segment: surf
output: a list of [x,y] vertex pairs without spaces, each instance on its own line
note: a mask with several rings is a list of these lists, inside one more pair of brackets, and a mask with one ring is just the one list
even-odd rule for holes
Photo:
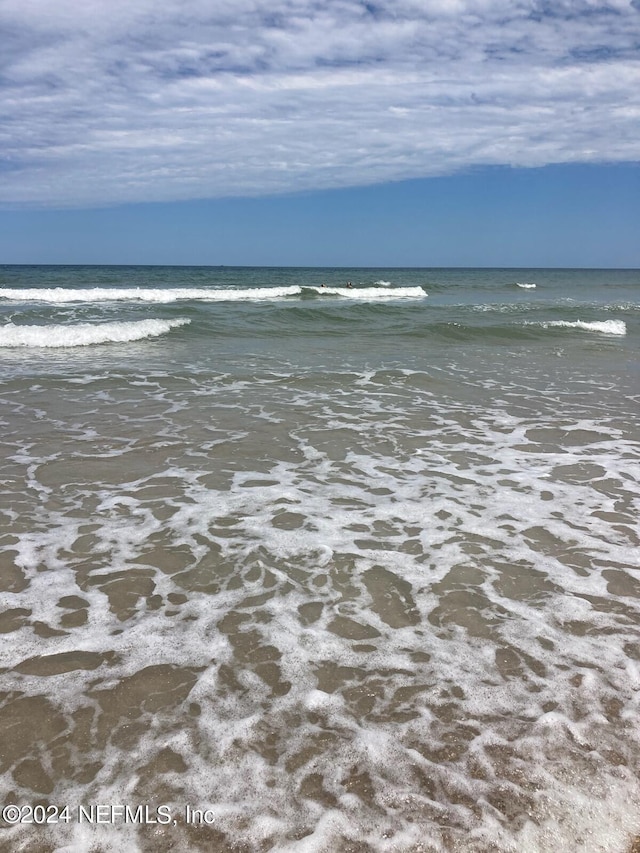
[[163,335],[175,328],[188,325],[191,321],[182,317],[171,320],[149,319],[138,321],[126,321],[120,322],[35,325],[16,325],[11,322],[0,328],[0,347],[51,348],[77,347],[108,343],[120,343],[138,341]]

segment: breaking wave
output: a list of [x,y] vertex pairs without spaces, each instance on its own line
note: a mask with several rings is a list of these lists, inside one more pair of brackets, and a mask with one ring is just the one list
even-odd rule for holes
[[57,304],[133,301],[165,304],[180,301],[266,301],[312,293],[325,295],[329,294],[364,300],[411,298],[423,298],[426,294],[422,287],[387,287],[382,291],[377,287],[360,288],[304,286],[284,286],[253,288],[92,288],[0,288],[0,299],[22,302],[41,302]]
[[16,325],[9,323],[0,328],[0,347],[38,347],[51,348],[74,347],[116,342],[131,342],[159,336],[177,327],[189,324],[191,320],[184,318],[178,318],[173,320],[148,319],[140,321],[129,321],[93,324],[85,323],[70,325],[61,324],[41,325]]
[[305,291],[312,292],[322,295],[329,295],[345,297],[357,300],[372,301],[387,301],[399,299],[422,299],[428,295],[421,286],[395,287],[385,287],[381,289],[377,287],[337,287],[327,286],[321,287],[311,286],[303,288]]
[[626,334],[626,325],[624,321],[618,320],[596,321],[568,321],[560,320],[558,321],[550,321],[539,324],[545,328],[552,327],[559,327],[574,328],[606,334],[622,336]]

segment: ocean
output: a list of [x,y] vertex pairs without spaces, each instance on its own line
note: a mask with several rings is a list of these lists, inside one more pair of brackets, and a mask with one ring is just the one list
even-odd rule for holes
[[2,266],[0,270],[0,667],[0,781],[3,797],[2,849],[35,853],[190,850],[247,853],[487,853],[626,853],[640,830],[640,270],[368,269],[76,266]]

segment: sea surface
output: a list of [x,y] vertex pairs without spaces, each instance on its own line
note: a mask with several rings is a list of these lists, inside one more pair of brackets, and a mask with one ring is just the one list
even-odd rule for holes
[[3,266],[0,273],[0,775],[5,822],[0,822],[0,849],[33,853],[196,851],[251,853],[487,853],[626,853],[640,828],[640,270],[515,269],[338,269],[193,267]]

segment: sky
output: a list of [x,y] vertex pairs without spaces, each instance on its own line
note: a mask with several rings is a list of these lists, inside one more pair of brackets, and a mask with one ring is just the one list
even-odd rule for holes
[[127,263],[415,266],[587,266],[640,267],[640,0],[213,0],[0,0],[0,263]]

